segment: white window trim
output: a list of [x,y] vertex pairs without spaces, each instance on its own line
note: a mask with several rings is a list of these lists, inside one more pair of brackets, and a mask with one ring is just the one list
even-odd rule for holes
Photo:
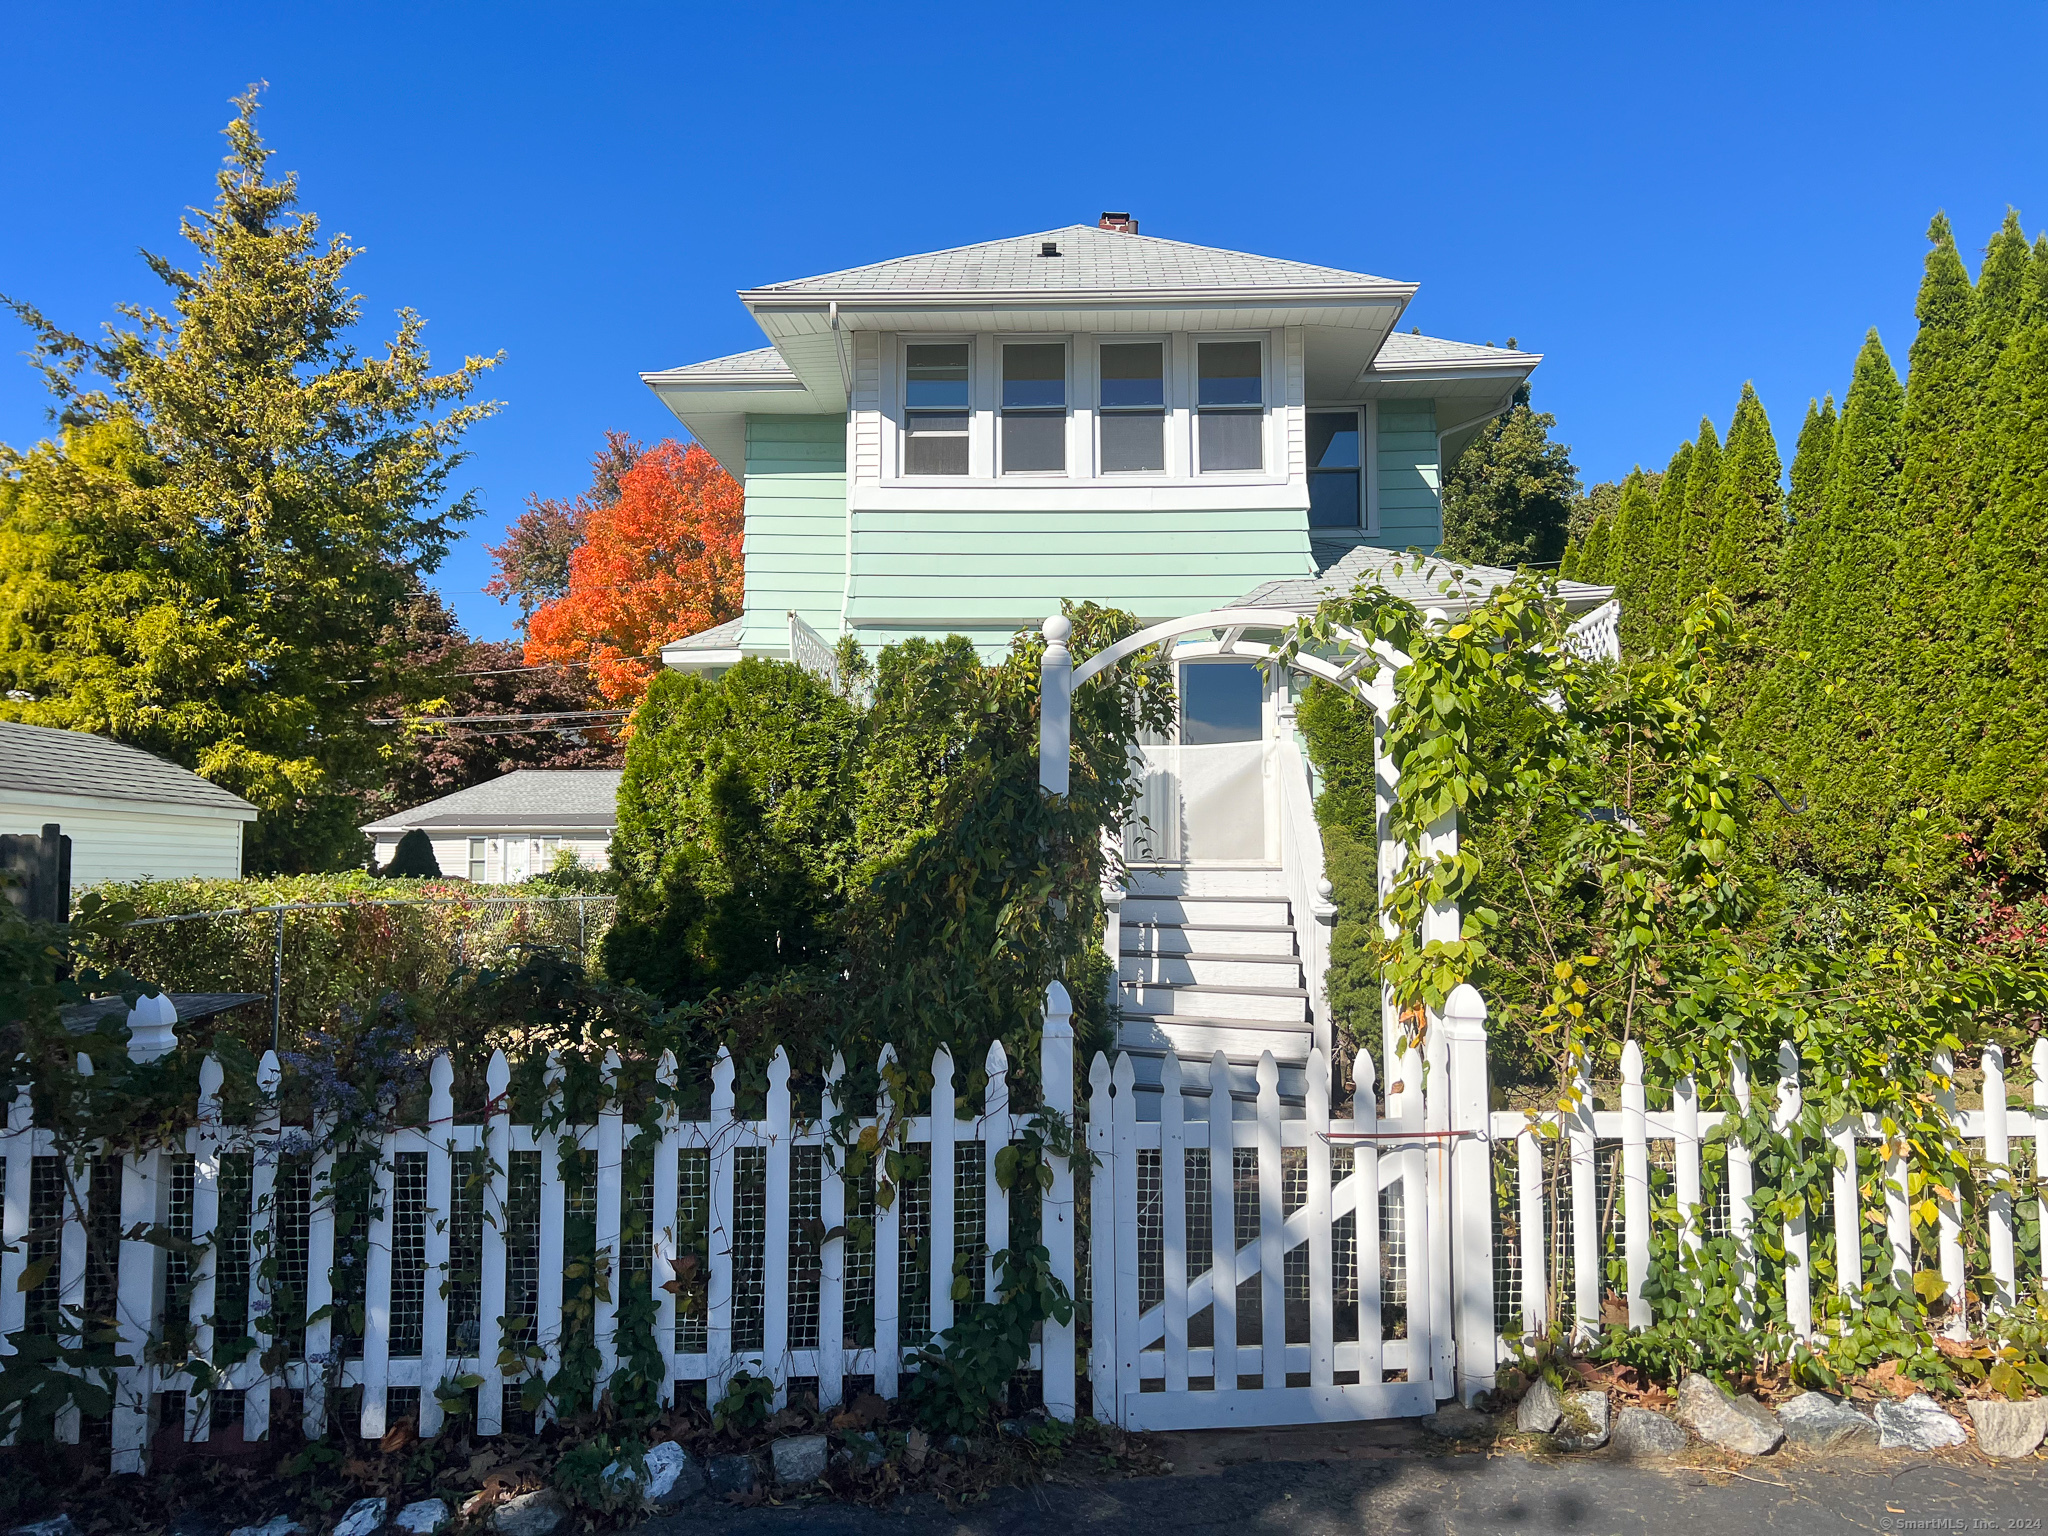
[[[1318,414],[1355,413],[1359,419],[1360,520],[1351,531],[1374,536],[1378,531],[1378,500],[1371,467],[1373,456],[1374,402],[1341,403],[1305,404],[1303,408],[1305,445],[1309,419]],[[1310,523],[1310,535],[1339,533],[1346,530]],[[1312,482],[1316,474],[1313,465],[1304,463],[1304,481]]]
[[[1071,336],[1063,334],[1001,333],[993,337],[993,374],[989,413],[993,427],[992,454],[996,478],[1011,481],[1061,481],[1075,477],[1076,361],[1076,350]],[[1062,415],[1063,467],[1058,470],[1008,470],[1002,461],[1003,447],[1002,420],[1006,410],[1002,402],[1005,350],[1014,345],[1059,345],[1063,348],[1064,404]],[[1022,412],[1050,416],[1049,409]],[[970,413],[970,436],[974,416]]]
[[[1185,394],[1187,477],[1200,483],[1255,483],[1286,476],[1285,461],[1275,453],[1276,350],[1272,331],[1186,331],[1187,345]],[[1200,461],[1200,418],[1203,412],[1199,402],[1199,351],[1204,342],[1256,341],[1261,347],[1261,466],[1254,470],[1203,471]]]
[[[951,334],[897,333],[895,355],[894,405],[895,477],[911,484],[956,484],[978,478],[976,465],[987,462],[980,452],[978,424],[983,413],[976,407],[985,396],[980,384],[978,367],[984,349],[975,345],[978,339],[973,333]],[[908,402],[908,349],[914,345],[951,345],[964,344],[968,349],[968,388],[967,419],[968,466],[966,473],[957,475],[911,474],[907,469],[910,408]]]
[[[1090,403],[1091,420],[1089,436],[1093,453],[1092,468],[1095,477],[1114,483],[1164,481],[1173,478],[1175,395],[1175,359],[1172,333],[1114,333],[1093,337],[1093,397]],[[1104,469],[1100,439],[1101,421],[1107,415],[1138,414],[1135,410],[1110,410],[1101,405],[1101,350],[1109,345],[1155,344],[1161,348],[1161,468],[1155,471],[1140,470],[1111,472]]]

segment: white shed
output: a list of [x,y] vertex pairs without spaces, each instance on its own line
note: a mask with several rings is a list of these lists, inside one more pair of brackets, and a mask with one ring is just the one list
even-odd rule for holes
[[389,864],[404,833],[417,828],[428,833],[442,875],[485,883],[515,883],[550,869],[562,850],[572,851],[585,868],[608,868],[610,839],[616,826],[616,797],[623,772],[617,769],[521,769],[365,825],[362,830],[374,840],[377,865]]
[[136,748],[93,734],[0,721],[0,833],[37,834],[45,824],[57,823],[72,842],[71,883],[74,890],[113,880],[197,877],[236,879],[242,877],[243,827],[259,815],[252,804],[180,766]]

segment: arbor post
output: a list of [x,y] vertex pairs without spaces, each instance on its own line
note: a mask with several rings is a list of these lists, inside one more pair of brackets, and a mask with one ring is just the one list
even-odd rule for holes
[[1068,645],[1072,632],[1071,621],[1058,613],[1045,620],[1041,631],[1047,644],[1041,662],[1041,703],[1039,773],[1040,788],[1047,793],[1065,797],[1070,788],[1072,658]]
[[1498,1350],[1494,1324],[1494,1256],[1491,1183],[1490,1104],[1487,1056],[1486,1007],[1477,990],[1463,983],[1447,998],[1441,1022],[1446,1050],[1451,1137],[1450,1222],[1456,1391],[1466,1405],[1496,1385]]
[[[1048,1118],[1055,1115],[1064,1119],[1071,1134],[1074,1128],[1073,1036],[1070,995],[1057,980],[1047,984],[1041,1042],[1040,1093]],[[1076,1283],[1076,1213],[1073,1168],[1069,1159],[1055,1155],[1048,1159],[1053,1181],[1041,1200],[1041,1240],[1047,1251],[1052,1276],[1079,1305]],[[1047,1412],[1054,1419],[1071,1423],[1076,1413],[1076,1341],[1079,1312],[1065,1325],[1047,1317],[1041,1331],[1042,1398]]]

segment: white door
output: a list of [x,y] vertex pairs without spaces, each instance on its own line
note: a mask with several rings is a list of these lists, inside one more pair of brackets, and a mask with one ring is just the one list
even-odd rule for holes
[[524,838],[514,838],[506,840],[505,871],[506,883],[517,883],[526,880],[532,874],[531,840]]
[[1146,777],[1126,835],[1126,855],[1133,863],[1263,863],[1272,859],[1265,762],[1267,745],[1266,680],[1257,663],[1224,660],[1183,663],[1178,678],[1181,714],[1176,742],[1142,746]]

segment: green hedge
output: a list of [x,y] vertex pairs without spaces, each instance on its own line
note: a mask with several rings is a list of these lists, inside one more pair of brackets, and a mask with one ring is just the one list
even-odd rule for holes
[[[138,918],[205,912],[195,920],[129,927],[108,948],[107,959],[169,991],[270,993],[278,913],[245,909],[308,903],[284,913],[282,1038],[287,1049],[337,1020],[343,1007],[363,1013],[388,993],[407,998],[427,1035],[437,1035],[436,1008],[458,971],[502,962],[523,944],[544,946],[574,957],[582,949],[595,957],[614,910],[610,898],[546,902],[532,887],[482,886],[459,881],[380,879],[359,871],[235,881],[191,879],[108,884],[99,893],[134,906]],[[268,1005],[253,1004],[229,1017],[236,1033],[259,1047],[269,1044]]]

